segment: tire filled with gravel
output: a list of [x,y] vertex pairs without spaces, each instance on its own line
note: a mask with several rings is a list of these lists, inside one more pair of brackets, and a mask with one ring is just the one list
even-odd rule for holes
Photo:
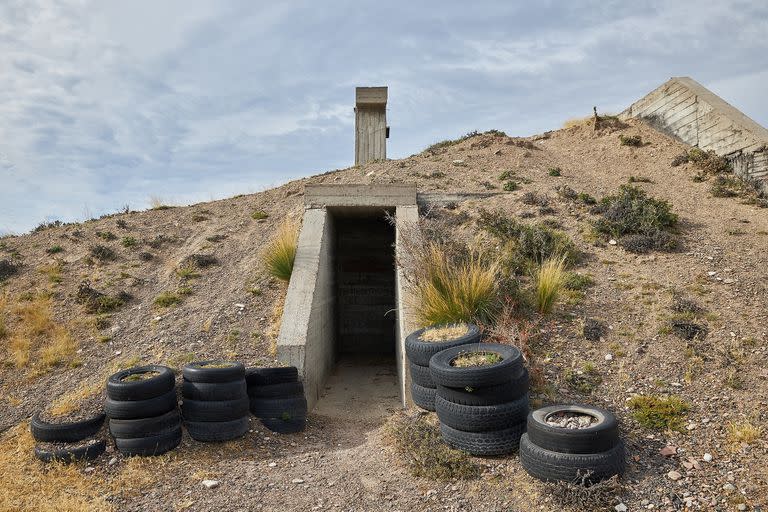
[[169,367],[158,365],[147,365],[124,370],[111,375],[107,382],[107,398],[104,409],[109,422],[109,429],[118,451],[125,456],[153,456],[162,454],[174,449],[180,444],[182,435],[175,384],[175,375]]
[[258,418],[265,427],[273,432],[286,434],[301,432],[306,428],[307,404],[303,384],[298,378],[298,370],[294,367],[277,367],[275,368],[251,368],[246,371],[247,390],[250,410],[253,415]]
[[529,410],[529,377],[519,350],[513,346],[488,343],[475,343],[450,347],[433,355],[430,361],[430,373],[436,387],[435,410],[440,421],[443,439],[451,446],[476,456],[493,456],[507,454],[518,449],[521,437],[526,429]]
[[249,430],[249,411],[245,368],[242,363],[230,361],[200,361],[187,364],[183,369],[182,398],[182,417],[188,433],[193,439],[203,442],[221,442],[241,437]]
[[429,366],[431,357],[441,351],[456,346],[479,342],[481,337],[480,329],[475,324],[454,324],[428,327],[417,330],[406,337],[405,347],[411,381],[410,391],[412,400],[418,407],[430,411],[435,411],[435,399],[437,386],[432,378]]

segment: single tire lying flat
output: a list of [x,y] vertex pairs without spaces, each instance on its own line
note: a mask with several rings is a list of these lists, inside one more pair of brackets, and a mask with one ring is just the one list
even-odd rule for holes
[[115,438],[116,447],[121,454],[128,456],[154,456],[163,454],[177,447],[180,443],[182,436],[182,432],[181,427],[156,436],[150,436],[141,438],[127,439]]
[[[605,452],[613,448],[620,442],[618,422],[614,414],[607,410],[601,408],[585,405],[555,405],[541,408],[531,412],[528,418],[528,436],[531,442],[541,448],[552,451],[563,453],[584,454]],[[571,412],[585,414],[594,417],[597,421],[588,428],[580,429],[572,429],[562,428],[550,425],[546,421],[547,417],[558,412]]]
[[212,422],[197,422],[189,421],[185,422],[185,426],[190,436],[197,441],[206,442],[220,442],[234,439],[242,437],[249,430],[249,417],[246,416],[232,421]]
[[185,422],[223,422],[236,420],[248,415],[249,407],[249,400],[247,396],[243,398],[232,400],[210,401],[202,401],[185,399],[182,403],[181,409],[183,418]]
[[436,389],[424,387],[412,382],[410,387],[411,391],[411,396],[414,404],[423,409],[434,412],[435,410],[435,405]]
[[458,430],[441,423],[440,428],[443,439],[451,446],[475,456],[493,456],[511,453],[518,448],[521,436],[525,430],[525,423],[523,422],[502,430],[486,432],[466,432]]
[[297,382],[292,382],[264,385],[251,386],[248,390],[248,396],[255,398],[278,398],[297,397],[304,396],[304,390],[303,383],[296,381]]
[[428,366],[423,366],[412,363],[414,362],[409,362],[409,366],[411,378],[412,382],[413,382],[423,387],[432,388],[434,389],[436,387],[431,377],[430,371]]
[[265,418],[260,420],[263,425],[268,429],[273,432],[285,434],[301,432],[306,428],[306,416],[300,416],[298,417],[287,420],[271,418]]
[[36,445],[34,452],[36,457],[43,462],[54,462],[70,463],[85,460],[91,460],[95,459],[105,451],[106,445],[105,439],[97,442],[64,448],[58,448],[49,450]]
[[525,422],[529,409],[529,396],[527,394],[516,400],[502,404],[483,406],[471,406],[453,403],[437,395],[435,401],[435,410],[441,423],[458,430],[469,432],[485,432],[505,429],[513,425]]
[[41,413],[37,412],[33,416],[30,422],[30,429],[34,439],[41,442],[59,442],[74,443],[95,435],[100,429],[103,424],[106,417],[104,413],[100,413],[92,417],[83,420],[65,423],[48,423],[39,418]]
[[[107,383],[107,397],[113,400],[122,401],[147,400],[162,395],[175,388],[175,376],[172,370],[166,366],[156,365],[147,365],[128,369],[115,373],[109,377]],[[147,374],[150,373],[157,373],[157,375],[134,381],[125,379],[135,375]]]
[[250,398],[250,409],[252,414],[261,419],[270,418],[286,420],[286,421],[294,418],[305,417],[307,413],[307,400],[303,397],[283,398]]
[[178,403],[175,388],[165,394],[146,400],[120,401],[112,399],[107,399],[105,403],[105,412],[107,417],[111,419],[135,419],[159,416],[168,412],[176,408]]
[[[515,376],[519,374],[523,367],[523,356],[515,346],[490,343],[477,343],[475,344],[457,346],[441,351],[433,356],[429,365],[433,381],[438,385],[456,388],[494,386],[508,382]],[[461,355],[476,352],[484,352],[497,354],[503,359],[496,363],[482,366],[466,367],[458,367],[452,366],[452,361]]]
[[181,418],[178,409],[175,408],[164,414],[158,416],[138,419],[109,419],[109,430],[111,435],[116,438],[129,439],[140,438],[160,435],[176,429],[181,425]]
[[241,398],[247,396],[247,387],[244,377],[243,379],[227,382],[210,383],[183,381],[182,388],[182,395],[185,399],[209,401],[214,400],[231,400]]
[[429,362],[432,356],[439,352],[448,348],[471,343],[478,343],[482,337],[479,328],[473,324],[468,324],[468,333],[460,337],[450,340],[434,342],[422,341],[419,338],[427,328],[423,328],[416,331],[407,336],[405,342],[406,355],[410,362],[422,366],[429,366]]
[[527,368],[523,368],[521,372],[510,381],[499,385],[476,388],[467,387],[465,388],[451,388],[437,384],[437,394],[447,400],[454,403],[468,405],[475,405],[479,406],[492,405],[509,402],[515,400],[528,393],[529,387],[529,376]]
[[211,383],[219,383],[237,381],[245,378],[245,368],[243,364],[239,362],[229,361],[198,361],[186,364],[182,370],[184,379],[190,382]]
[[298,381],[298,371],[296,367],[275,367],[273,368],[249,368],[246,372],[246,380],[249,388],[252,386],[260,386],[293,382]]
[[581,484],[595,483],[624,472],[625,466],[625,451],[622,441],[608,451],[590,454],[572,454],[562,453],[546,450],[532,443],[526,433],[521,439],[520,446],[520,459],[524,469],[532,476],[543,481],[562,481]]

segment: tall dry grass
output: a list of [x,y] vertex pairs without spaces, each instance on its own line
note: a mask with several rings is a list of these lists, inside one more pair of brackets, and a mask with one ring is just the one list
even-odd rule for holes
[[551,258],[542,263],[537,273],[536,280],[536,292],[535,297],[537,310],[540,314],[545,315],[549,314],[553,309],[561,290],[564,286],[566,277],[565,266],[565,258],[561,256],[559,257]]
[[278,229],[277,233],[264,248],[261,256],[264,264],[269,274],[278,279],[288,282],[292,273],[298,244],[299,226],[297,222],[288,220],[284,222]]

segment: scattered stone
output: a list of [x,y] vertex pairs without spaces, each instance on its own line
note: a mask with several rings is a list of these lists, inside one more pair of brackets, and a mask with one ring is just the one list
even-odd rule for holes
[[703,460],[706,462],[710,462],[714,459],[713,458],[712,454],[708,453],[705,453],[703,456]]
[[619,503],[619,504],[614,507],[614,508],[616,511],[617,512],[627,512],[628,510],[627,506],[623,503]]
[[667,473],[667,477],[672,480],[676,481],[683,477],[682,476],[679,472],[672,470]]
[[731,492],[735,491],[736,488],[735,487],[732,483],[727,483],[723,485],[722,489],[727,492]]
[[295,478],[291,480],[291,483],[296,484],[302,484],[306,481],[304,479],[300,478]]
[[613,359],[613,355],[609,353],[604,356],[606,361],[611,361]]
[[614,239],[610,239],[608,243],[611,245],[617,245],[618,242]]
[[202,486],[206,488],[207,489],[213,489],[219,487],[220,483],[219,481],[206,479],[202,481]]
[[548,425],[561,428],[572,429],[582,429],[590,427],[592,423],[597,422],[596,418],[590,415],[564,411],[549,415],[546,420]]
[[110,466],[114,466],[113,465],[117,464],[118,460],[116,457],[112,457],[108,462],[109,467]]
[[273,462],[268,463],[268,466],[271,467],[276,467],[277,465],[277,463]]
[[737,505],[737,510],[742,511],[746,511],[747,509],[747,508],[746,504],[742,503],[741,503]]
[[669,446],[666,446],[660,450],[660,454],[665,457],[670,457],[676,454],[677,452],[677,447],[671,445],[667,445]]

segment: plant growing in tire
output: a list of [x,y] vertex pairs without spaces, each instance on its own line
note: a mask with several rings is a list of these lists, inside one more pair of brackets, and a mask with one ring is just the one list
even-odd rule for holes
[[552,405],[535,410],[529,414],[527,424],[527,433],[522,436],[520,444],[520,456],[522,465],[531,476],[544,481],[562,481],[588,485],[623,473],[625,466],[625,452],[624,445],[619,436],[618,421],[610,411],[597,407],[585,405]]
[[443,350],[456,346],[479,342],[481,335],[479,328],[473,324],[458,323],[454,324],[425,327],[410,334],[405,341],[406,355],[409,361],[409,370],[411,378],[411,396],[414,403],[422,409],[435,411],[436,384],[432,380],[429,368],[429,362],[432,356]]
[[444,440],[450,445],[474,455],[485,456],[506,454],[517,449],[521,436],[525,429],[529,408],[528,385],[528,372],[524,367],[521,353],[517,348],[506,345],[487,343],[454,346],[435,354],[430,361],[430,374],[437,387],[435,406]]

